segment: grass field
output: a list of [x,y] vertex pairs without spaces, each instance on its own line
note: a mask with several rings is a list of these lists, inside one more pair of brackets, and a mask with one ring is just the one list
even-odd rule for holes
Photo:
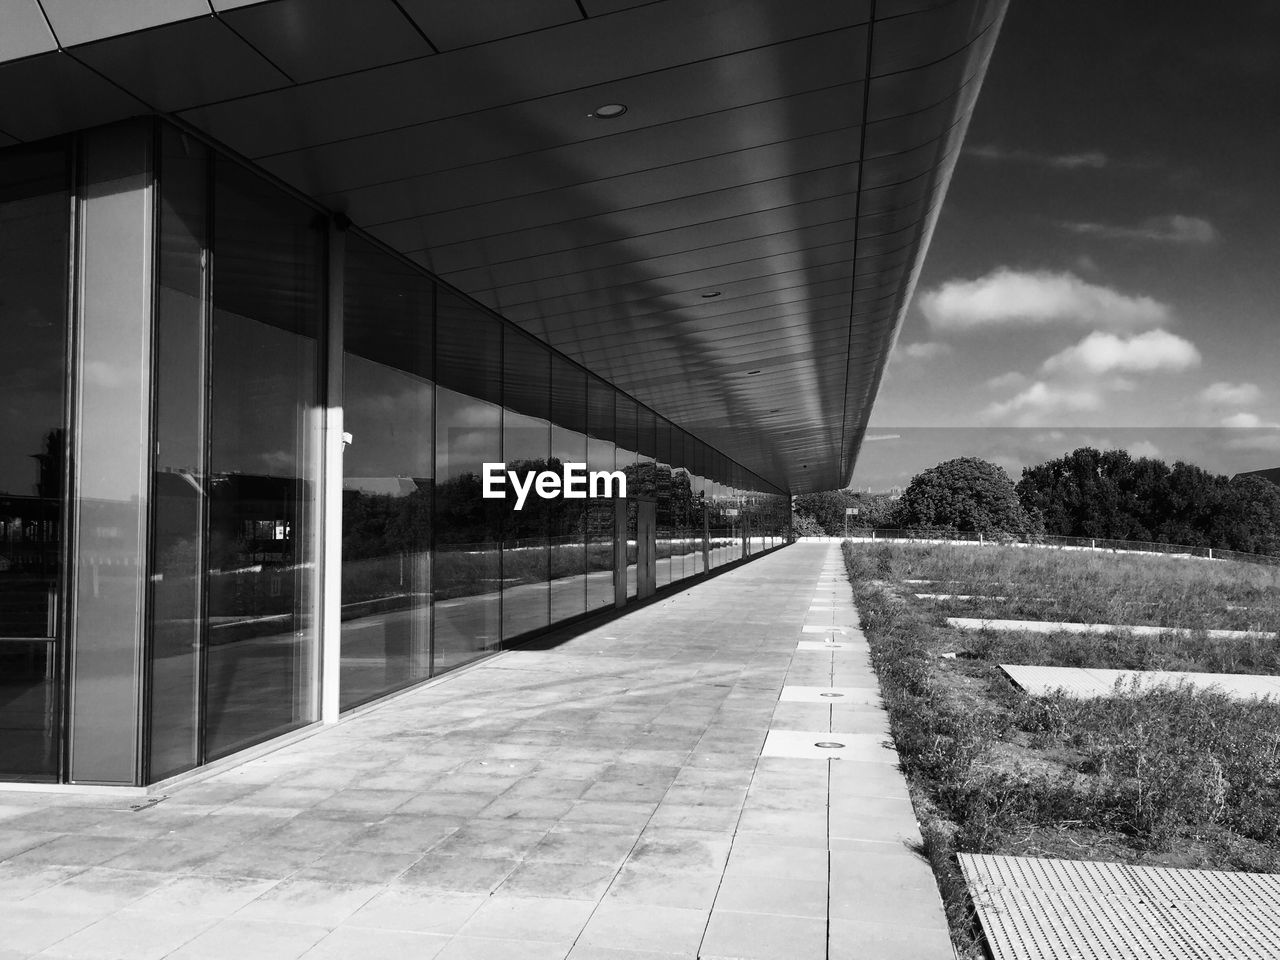
[[[1280,570],[1241,564],[1011,548],[844,544],[844,552],[901,757],[962,956],[983,957],[955,859],[956,852],[1049,856],[1280,873],[1280,702],[1237,702],[1212,692],[1119,690],[1115,697],[1090,700],[1027,697],[995,665],[1001,662],[1075,666],[1280,674],[1280,640],[1209,640],[1202,628],[1280,630]],[[962,633],[946,626],[945,616],[959,614],[964,602],[917,600],[916,592],[1055,598],[1053,603],[979,602],[962,608],[966,615],[1186,627],[1190,632],[1166,636]],[[930,585],[904,584],[905,578],[944,581]]]

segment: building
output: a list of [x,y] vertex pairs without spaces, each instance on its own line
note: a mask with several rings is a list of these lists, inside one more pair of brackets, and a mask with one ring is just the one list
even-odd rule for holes
[[[789,495],[847,483],[882,372],[921,263],[1002,18],[1005,0],[666,0],[497,0],[469,5],[435,0],[13,0],[0,6],[0,528],[0,779],[140,786],[183,774],[480,657],[513,640],[786,543]],[[483,463],[542,469],[573,461],[628,477],[627,499],[532,500],[525,510],[480,495]]]

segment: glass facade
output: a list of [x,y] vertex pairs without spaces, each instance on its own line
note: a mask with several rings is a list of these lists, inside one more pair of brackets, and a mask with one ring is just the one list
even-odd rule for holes
[[0,153],[0,339],[11,348],[0,350],[0,779],[51,780],[59,776],[59,698],[62,625],[67,397],[68,264],[70,255],[70,164],[65,144],[41,148],[17,148]]
[[[131,507],[146,537],[131,568],[97,571],[103,577],[127,575],[141,599],[140,735],[122,748],[136,754],[137,779],[152,783],[321,719],[322,690],[336,690],[338,710],[347,710],[484,656],[508,643],[786,542],[788,498],[717,451],[416,266],[353,231],[337,237],[330,217],[248,168],[159,121],[131,125],[151,161],[135,203],[153,205],[150,332],[135,388],[149,391],[150,411],[130,427],[150,436],[147,481]],[[76,280],[71,143],[0,150],[0,330],[25,349],[4,353],[0,409],[0,779],[64,780],[67,651],[92,625],[64,626],[64,595],[97,589],[85,550],[68,577],[68,456],[87,415],[68,406],[69,385],[82,382],[95,358],[70,359],[69,292]],[[487,463],[518,473],[562,475],[567,463],[626,477],[627,498],[545,496],[482,497]],[[340,616],[320,623],[325,537],[341,537]],[[341,413],[341,481],[325,486],[323,453]]]
[[352,437],[343,454],[340,705],[347,709],[431,675],[431,545],[434,474],[434,282],[359,237],[347,237],[345,245],[342,403],[345,429]]

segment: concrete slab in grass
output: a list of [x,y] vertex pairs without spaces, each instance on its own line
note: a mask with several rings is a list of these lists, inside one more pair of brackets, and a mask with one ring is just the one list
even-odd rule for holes
[[875,734],[842,734],[836,736],[827,731],[807,731],[769,730],[761,756],[819,760],[850,760],[894,765],[897,761],[897,754],[892,748],[886,746],[884,738]]
[[880,700],[878,684],[866,686],[815,686],[787,685],[783,687],[779,697],[780,702],[789,702],[823,704],[830,706],[853,704],[878,704]]
[[[1000,619],[948,617],[947,621],[950,626],[969,631],[988,630],[1007,632],[1020,631],[1039,633],[1063,632],[1085,634],[1092,634],[1117,632],[1151,636],[1198,632],[1187,628],[1141,625],[1108,624]],[[1211,639],[1274,639],[1276,634],[1269,632],[1211,629],[1203,632]]]
[[849,651],[855,649],[855,644],[843,641],[826,642],[822,641],[802,640],[797,643],[797,651],[810,652],[818,651],[827,652]]

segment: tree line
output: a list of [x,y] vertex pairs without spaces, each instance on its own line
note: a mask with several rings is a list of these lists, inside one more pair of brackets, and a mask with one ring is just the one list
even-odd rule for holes
[[1280,486],[1257,476],[1226,477],[1182,461],[1170,465],[1156,458],[1134,458],[1125,451],[1081,447],[1064,456],[1024,470],[1016,485],[1002,467],[980,459],[967,457],[946,461],[917,475],[900,498],[859,494],[848,490],[828,491],[794,497],[794,522],[797,535],[841,535],[845,528],[846,508],[855,507],[859,514],[848,517],[850,527],[893,527],[1018,536],[1046,535],[1144,541],[1280,555]]

